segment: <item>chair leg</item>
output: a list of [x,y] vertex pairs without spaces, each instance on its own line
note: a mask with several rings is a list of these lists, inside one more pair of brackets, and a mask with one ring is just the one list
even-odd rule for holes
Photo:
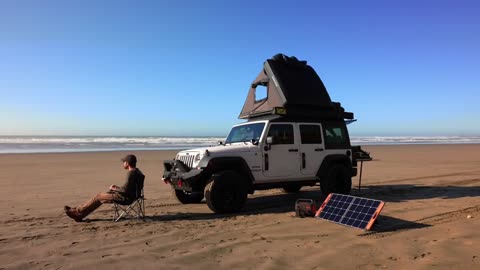
[[114,214],[113,218],[113,222],[117,222],[120,214],[119,209],[120,208],[115,202],[113,205]]
[[124,207],[118,204],[114,203],[114,213],[113,222],[118,222],[121,218],[130,216],[133,217],[135,216],[137,220],[140,219],[144,219],[145,217],[145,210],[144,199],[138,199],[127,207]]
[[128,208],[122,207],[121,205],[114,203],[114,213],[113,222],[118,222],[121,218],[126,216],[127,214],[128,216]]
[[143,198],[140,202],[139,208],[140,212],[140,216],[143,220],[145,217],[145,202]]

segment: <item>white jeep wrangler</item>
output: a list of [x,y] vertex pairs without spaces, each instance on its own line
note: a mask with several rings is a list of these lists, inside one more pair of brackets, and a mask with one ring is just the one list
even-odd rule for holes
[[[252,85],[240,117],[249,121],[233,127],[225,141],[216,146],[180,151],[173,160],[164,160],[164,180],[170,184],[177,199],[182,203],[199,203],[204,197],[209,208],[216,213],[225,213],[238,211],[244,206],[248,194],[252,194],[256,190],[276,188],[283,188],[285,192],[297,192],[304,186],[312,186],[319,183],[323,193],[328,194],[332,192],[348,194],[351,188],[351,177],[356,175],[357,171],[356,161],[353,156],[345,119],[353,119],[353,113],[348,113],[337,103],[331,101],[319,77],[306,62],[282,55],[277,55],[265,62],[264,68]],[[259,86],[266,88],[267,94],[265,98],[257,100],[256,96]]]
[[302,186],[312,186],[319,182],[323,193],[328,194],[332,192],[349,194],[351,186],[351,177],[356,175],[356,168],[352,162],[352,152],[346,127],[344,122],[289,122],[264,120],[244,123],[233,127],[225,142],[217,146],[193,149],[179,152],[174,160],[165,161],[165,177],[172,185],[177,199],[183,203],[198,203],[203,199],[204,195],[209,208],[216,213],[234,212],[242,208],[247,198],[248,193],[253,194],[254,190],[277,188],[282,188],[287,192],[298,192]]

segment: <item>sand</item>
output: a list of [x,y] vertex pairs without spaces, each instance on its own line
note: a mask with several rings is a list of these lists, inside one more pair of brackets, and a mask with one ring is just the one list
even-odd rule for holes
[[0,225],[0,269],[136,269],[480,269],[480,145],[417,145],[413,146],[371,146],[363,147],[375,157],[373,161],[364,163],[362,190],[357,189],[358,177],[354,178],[354,195],[383,200],[387,203],[371,232],[367,232],[312,218],[298,218],[293,214],[294,203],[297,198],[323,198],[318,187],[305,188],[298,194],[285,194],[278,190],[259,191],[250,196],[245,208],[241,213],[229,215],[214,215],[205,204],[179,205],[170,194],[170,187],[162,182],[162,160],[172,158],[177,151],[150,151],[134,152],[139,158],[139,167],[147,176],[145,185],[147,221],[125,220],[115,223],[111,222],[112,213],[110,205],[105,205],[88,217],[86,222],[77,223],[65,216],[62,209],[65,204],[76,206],[105,189],[111,184],[122,184],[125,173],[119,160],[126,152],[71,153],[53,154],[0,154]]

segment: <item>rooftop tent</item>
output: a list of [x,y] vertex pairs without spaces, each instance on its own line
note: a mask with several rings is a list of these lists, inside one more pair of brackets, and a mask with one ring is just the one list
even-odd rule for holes
[[[257,77],[252,84],[241,112],[239,118],[244,119],[248,119],[274,114],[277,108],[282,108],[286,115],[291,116],[322,118],[350,118],[350,115],[346,115],[339,103],[332,102],[326,89],[323,83],[312,67],[308,66],[306,61],[300,61],[294,57],[289,57],[282,54],[277,54],[271,59],[265,61],[262,69]],[[258,92],[262,88],[266,91],[266,95],[260,96]]]

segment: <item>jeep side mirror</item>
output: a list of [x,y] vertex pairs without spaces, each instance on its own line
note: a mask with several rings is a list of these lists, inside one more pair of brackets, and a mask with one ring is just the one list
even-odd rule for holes
[[264,146],[264,150],[267,151],[271,149],[271,144],[273,144],[273,138],[274,137],[270,136],[266,138],[266,145]]
[[218,145],[223,145],[223,141],[218,141],[218,143],[217,141]]

